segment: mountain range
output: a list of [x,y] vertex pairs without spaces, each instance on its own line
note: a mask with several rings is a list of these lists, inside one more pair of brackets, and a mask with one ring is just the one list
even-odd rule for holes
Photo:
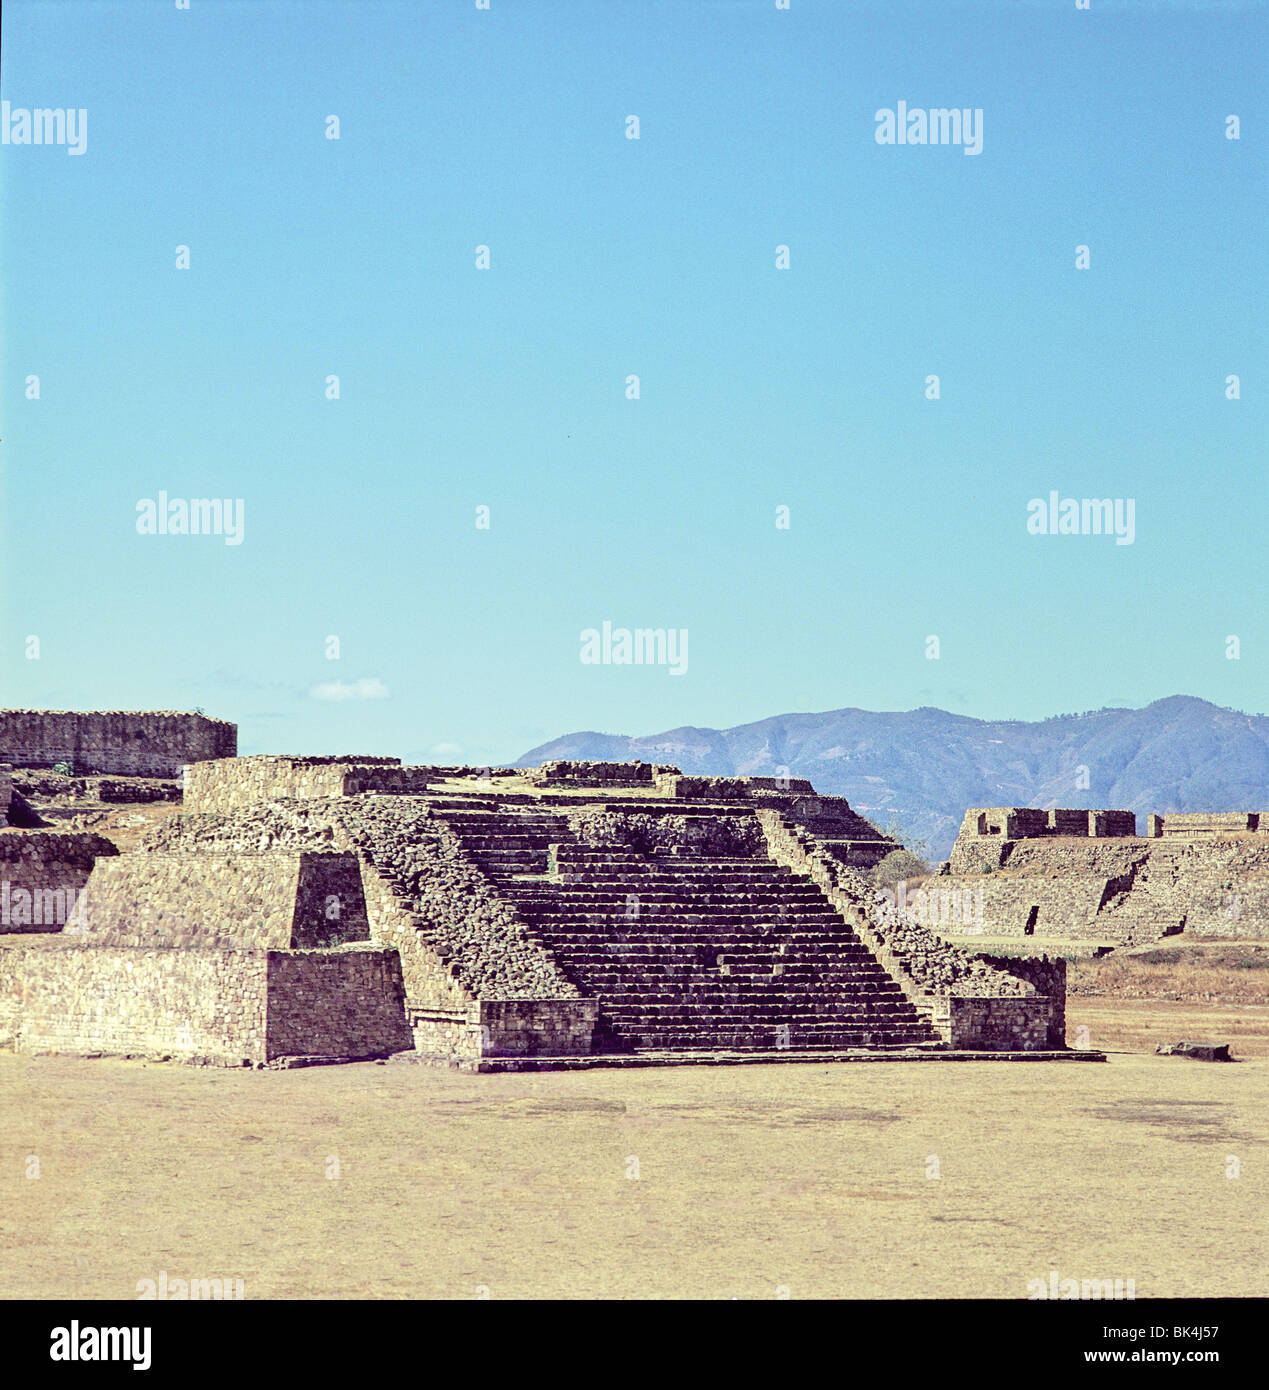
[[516,761],[520,768],[559,758],[670,763],[688,772],[712,775],[786,775],[809,778],[819,792],[845,796],[855,810],[936,860],[947,857],[966,807],[1007,805],[1130,809],[1138,813],[1140,834],[1146,812],[1269,809],[1269,718],[1226,709],[1194,697],[1176,695],[1139,708],[1108,708],[1033,722],[981,720],[928,707],[898,713],[847,708],[821,713],[788,713],[725,729],[683,727],[641,737],[576,731],[536,747]]

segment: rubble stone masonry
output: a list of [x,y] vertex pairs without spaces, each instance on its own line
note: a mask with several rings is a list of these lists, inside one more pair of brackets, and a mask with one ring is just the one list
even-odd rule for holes
[[0,762],[17,767],[49,767],[65,762],[76,775],[95,773],[166,778],[178,776],[183,766],[210,759],[235,757],[237,746],[236,725],[188,712],[0,710]]
[[[1138,945],[1181,932],[1208,937],[1269,938],[1269,833],[1269,818],[1256,813],[1192,813],[1148,816],[1146,837],[1119,834],[1131,813],[1051,811],[1048,824],[1034,834],[1016,835],[1028,826],[1015,818],[1014,808],[968,811],[945,874],[937,879],[939,889],[972,894],[982,905],[981,921],[973,923],[973,933],[987,937],[1032,936]],[[1059,817],[1089,816],[1091,825],[1083,838],[1062,833],[1070,824]],[[1097,836],[1095,816],[1111,834]],[[1013,839],[1003,834],[1007,826],[1016,831]]]
[[111,842],[94,833],[45,830],[21,830],[10,828],[0,833],[0,934],[61,931],[73,915],[97,859],[116,856],[119,852]]

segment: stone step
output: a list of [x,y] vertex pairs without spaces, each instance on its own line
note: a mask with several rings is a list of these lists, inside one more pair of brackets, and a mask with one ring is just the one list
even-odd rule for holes
[[[600,1001],[597,1048],[774,1048],[782,1045],[816,1047],[909,1046],[937,1041],[938,1035],[812,880],[765,856],[650,853],[575,843],[566,817],[549,809],[510,811],[483,803],[450,803],[442,815],[468,854],[585,995]],[[743,807],[665,803],[665,814],[744,814]],[[647,814],[648,804],[630,799],[619,808]],[[557,846],[555,872],[548,874],[548,847]]]
[[598,935],[581,940],[535,931],[534,936],[550,949],[567,953],[570,959],[577,961],[625,960],[634,962],[673,961],[708,956],[711,963],[721,958],[729,966],[753,960],[784,967],[787,971],[795,968],[813,970],[872,969],[889,976],[864,947],[847,945],[840,948],[818,950],[801,944],[794,948],[780,950],[781,943],[732,939],[725,941],[695,937],[681,937],[665,940],[643,938],[631,941],[615,940]]
[[[637,889],[698,889],[712,887],[719,889],[740,889],[747,885],[768,885],[774,888],[792,888],[793,883],[760,867],[724,871],[671,873],[661,871],[641,873],[632,872],[615,875],[581,875],[564,873],[548,875],[548,885],[568,890],[572,888],[611,893],[633,891]],[[806,878],[794,883],[811,883]]]
[[707,905],[666,905],[629,912],[617,905],[600,909],[589,907],[545,912],[521,907],[521,916],[545,930],[599,932],[611,935],[643,929],[661,935],[694,930],[708,934],[730,931],[739,936],[780,937],[796,935],[828,941],[838,939],[849,941],[857,938],[834,915],[761,904],[748,907],[720,906],[713,910]]
[[615,1042],[633,1051],[710,1050],[775,1050],[785,1045],[791,1050],[818,1049],[829,1050],[889,1047],[900,1048],[935,1043],[937,1037],[928,1031],[907,1033],[894,1030],[844,1029],[798,1033],[791,1030],[787,1037],[768,1027],[756,1029],[721,1030],[713,1033],[696,1033],[651,1031],[618,1035]]
[[659,885],[654,888],[641,887],[630,881],[618,888],[595,889],[587,885],[552,886],[550,881],[535,876],[529,879],[509,880],[499,883],[500,889],[527,903],[536,903],[544,907],[593,903],[600,906],[625,904],[631,900],[667,903],[707,902],[718,904],[747,902],[782,903],[799,908],[823,908],[833,912],[832,905],[821,895],[786,890],[777,885],[754,882],[732,887],[714,882],[698,885]]

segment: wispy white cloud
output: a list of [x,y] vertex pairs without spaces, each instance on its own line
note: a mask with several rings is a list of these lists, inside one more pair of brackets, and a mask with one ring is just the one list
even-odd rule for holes
[[390,693],[384,682],[376,677],[367,677],[348,682],[338,680],[317,685],[310,690],[311,697],[319,700],[336,701],[381,699],[388,698]]

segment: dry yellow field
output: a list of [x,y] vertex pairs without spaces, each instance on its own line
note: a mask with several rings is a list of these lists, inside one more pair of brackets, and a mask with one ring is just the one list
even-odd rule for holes
[[1186,1039],[1229,1043],[1235,1059],[1269,1059],[1269,1006],[1228,1003],[1194,1004],[1148,999],[1128,999],[1069,997],[1067,1002],[1068,1040],[1071,1046],[1083,1045],[1094,1049],[1152,1053],[1157,1043]]
[[260,1073],[0,1054],[0,1127],[5,1155],[0,1183],[0,1296],[134,1297],[141,1279],[243,1279],[246,1297],[527,1298],[1026,1297],[1031,1278],[1132,1278],[1137,1296],[1267,1295],[1269,1283],[1269,1059],[1226,1066],[1144,1055],[1115,1055],[1106,1063],[891,1063],[678,1068],[477,1076],[391,1063]]

